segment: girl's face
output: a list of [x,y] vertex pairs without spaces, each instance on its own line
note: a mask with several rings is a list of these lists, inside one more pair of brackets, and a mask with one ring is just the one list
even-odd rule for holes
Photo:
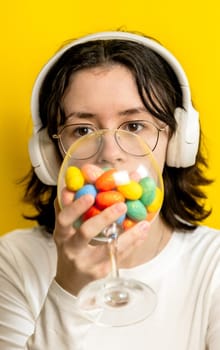
[[[148,121],[154,124],[156,128],[153,125],[152,139],[150,142],[157,144],[153,153],[161,169],[163,169],[166,157],[166,151],[168,140],[169,129],[162,122],[151,115],[146,109],[138,93],[134,78],[129,70],[125,67],[121,65],[114,65],[110,66],[100,67],[81,70],[73,74],[71,81],[63,97],[63,106],[66,117],[66,121],[65,125],[76,124],[85,124],[90,126],[83,129],[78,132],[77,137],[79,137],[82,130],[84,133],[91,132],[94,128],[99,129],[117,129],[120,127],[125,130],[134,132],[141,135],[143,129],[143,125],[137,121]],[[106,166],[115,166],[117,162],[122,161],[123,157],[115,142],[109,138],[103,151],[103,155],[102,164],[106,163]],[[158,133],[157,129],[164,129]],[[159,138],[157,143],[157,137],[159,133]]]

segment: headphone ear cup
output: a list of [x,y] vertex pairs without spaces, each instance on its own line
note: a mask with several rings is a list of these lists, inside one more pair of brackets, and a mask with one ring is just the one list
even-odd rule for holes
[[174,115],[177,123],[177,127],[175,132],[170,139],[168,144],[167,153],[166,164],[171,167],[188,167],[194,165],[196,162],[196,156],[198,151],[200,134],[199,117],[198,112],[191,106],[187,112],[181,108],[176,108]]
[[32,137],[29,141],[29,153],[32,165],[37,176],[44,184],[48,185],[52,185],[56,186],[57,184],[58,175],[61,164],[61,159],[53,142],[49,137],[46,129],[43,129],[38,132],[32,136]]

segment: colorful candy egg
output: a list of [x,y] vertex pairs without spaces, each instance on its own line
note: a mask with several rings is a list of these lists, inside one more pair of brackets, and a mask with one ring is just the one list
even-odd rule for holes
[[156,185],[154,179],[153,179],[150,177],[146,177],[142,179],[141,179],[139,183],[141,186],[143,190],[143,193],[140,199],[144,206],[147,206],[152,203],[156,195]]
[[97,194],[97,191],[94,185],[90,184],[86,184],[75,193],[75,199],[77,199],[84,195],[89,194],[93,196],[95,198]]
[[65,176],[66,187],[70,190],[73,191],[78,191],[84,184],[84,178],[82,173],[80,169],[74,166],[70,166],[67,170]]
[[126,217],[126,214],[124,214],[120,216],[116,221],[118,225],[122,225]]
[[150,205],[147,206],[147,211],[153,213],[151,212],[155,212],[160,209],[161,205],[162,205],[163,197],[162,191],[157,187],[156,186],[155,197],[153,201],[152,201]]
[[112,190],[116,188],[115,180],[113,174],[117,171],[114,169],[110,169],[106,171],[100,176],[99,176],[95,182],[95,184],[96,188],[100,191],[108,191]]
[[79,229],[82,224],[82,219],[80,218],[78,218],[74,223],[73,225],[75,229]]
[[97,166],[92,164],[84,164],[81,169],[83,175],[86,182],[89,183],[94,184],[98,177],[100,177],[104,172],[104,170]]
[[101,211],[101,210],[94,206],[93,206],[89,208],[83,216],[83,221],[84,221],[94,216],[98,215]]
[[131,219],[135,221],[140,221],[146,219],[147,213],[147,211],[143,203],[139,200],[128,200],[127,202],[126,200],[127,210],[127,216]]
[[129,180],[131,181],[127,184],[123,185],[117,187],[117,190],[121,193],[122,193],[125,198],[131,200],[136,200],[140,198],[142,196],[143,190],[140,184],[133,180]]
[[133,227],[137,222],[133,220],[126,217],[124,221],[123,222],[122,226],[124,230],[127,230]]
[[155,218],[156,214],[156,212],[151,212],[147,211],[147,217],[146,219],[149,223],[150,222]]
[[125,200],[123,196],[120,192],[116,191],[102,191],[104,192],[99,192],[96,197],[96,203],[99,209],[104,209],[116,203],[120,202],[124,202]]

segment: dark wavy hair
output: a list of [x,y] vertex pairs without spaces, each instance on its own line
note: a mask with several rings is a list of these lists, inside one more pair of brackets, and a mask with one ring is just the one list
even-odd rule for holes
[[[39,98],[39,112],[43,127],[47,129],[49,135],[54,142],[52,135],[57,133],[58,126],[65,124],[65,115],[62,100],[64,94],[69,84],[71,76],[77,71],[87,68],[118,64],[123,65],[129,69],[135,78],[139,94],[146,108],[152,115],[168,124],[172,134],[176,128],[176,122],[174,118],[174,111],[176,107],[182,107],[182,92],[177,78],[172,68],[163,58],[149,48],[135,42],[120,40],[98,40],[71,47],[62,55],[49,71],[41,87]],[[164,201],[160,214],[165,222],[173,229],[182,229],[188,232],[192,230],[203,220],[208,217],[211,211],[206,208],[205,203],[206,195],[202,187],[212,182],[204,176],[208,161],[201,151],[201,135],[200,144],[195,165],[185,168],[164,167],[163,174],[165,193]],[[54,207],[54,200],[56,196],[56,186],[47,186],[39,180],[32,169],[26,178],[26,185],[24,197],[24,201],[32,205],[36,211],[35,215],[25,217],[31,220],[35,220],[46,228],[48,232],[53,232],[55,220]]]

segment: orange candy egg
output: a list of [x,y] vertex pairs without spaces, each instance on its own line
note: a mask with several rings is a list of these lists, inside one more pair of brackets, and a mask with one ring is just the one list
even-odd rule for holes
[[151,222],[154,218],[156,214],[156,212],[149,212],[148,211],[146,220],[149,222]]
[[109,191],[115,189],[116,186],[114,177],[113,174],[117,171],[114,169],[110,169],[106,171],[100,176],[99,176],[95,183],[96,188],[100,191]]
[[122,225],[124,230],[127,230],[134,226],[137,222],[134,221],[134,220],[127,218],[124,220]]
[[99,192],[96,197],[96,205],[97,205],[99,209],[104,209],[116,203],[122,202],[126,201],[125,200],[122,194],[117,191],[105,191],[103,192]]

